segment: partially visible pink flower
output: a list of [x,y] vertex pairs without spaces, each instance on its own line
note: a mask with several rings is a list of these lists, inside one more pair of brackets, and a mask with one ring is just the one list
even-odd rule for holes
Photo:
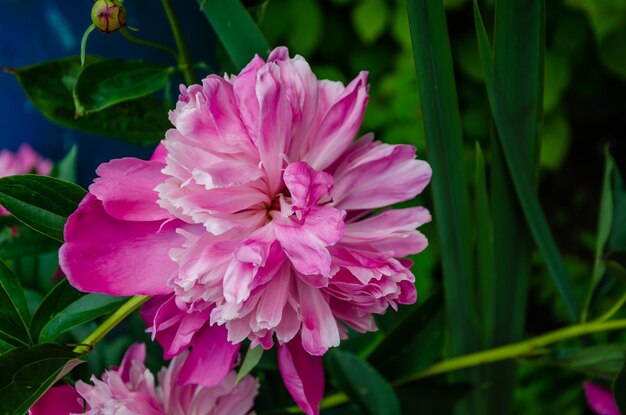
[[[31,173],[35,173],[41,175],[48,175],[52,168],[52,162],[44,158],[33,150],[28,144],[22,144],[16,153],[11,152],[5,149],[0,151],[0,177]],[[6,215],[9,213],[0,205],[0,215]]]
[[29,415],[67,415],[71,413],[82,413],[84,409],[84,402],[74,387],[67,385],[61,385],[50,388],[29,410]]
[[146,350],[144,344],[135,344],[128,349],[119,368],[114,368],[105,372],[101,380],[92,375],[91,384],[79,381],[75,389],[67,385],[50,389],[30,410],[30,415],[64,415],[71,414],[102,415],[113,414],[136,415],[244,415],[249,413],[253,406],[254,399],[258,392],[258,382],[251,376],[245,376],[239,383],[235,385],[236,373],[232,370],[222,382],[212,387],[206,387],[202,385],[180,385],[179,378],[187,358],[187,352],[182,353],[171,361],[169,367],[163,369],[157,374],[158,386],[153,375],[144,365]]
[[80,290],[118,295],[158,295],[146,304],[142,314],[170,358],[190,347],[189,364],[181,373],[185,381],[213,385],[229,373],[242,341],[247,338],[268,350],[277,340],[281,371],[291,395],[308,414],[317,413],[323,385],[321,355],[345,338],[348,326],[360,332],[377,330],[372,316],[403,304],[413,304],[417,297],[409,256],[420,252],[427,247],[427,239],[415,229],[432,219],[423,207],[378,210],[416,197],[430,181],[431,167],[415,157],[415,148],[408,145],[391,145],[376,141],[371,133],[356,140],[368,99],[367,73],[362,72],[348,85],[316,78],[303,57],[289,58],[287,48],[276,48],[265,62],[257,55],[238,76],[207,76],[200,85],[183,87],[175,110],[169,114],[175,128],[168,131],[162,145],[149,162],[126,157],[100,165],[89,194],[68,221],[59,260],[71,283]]
[[608,389],[590,382],[584,382],[584,388],[589,406],[597,415],[620,415],[620,411],[616,403],[612,392]]

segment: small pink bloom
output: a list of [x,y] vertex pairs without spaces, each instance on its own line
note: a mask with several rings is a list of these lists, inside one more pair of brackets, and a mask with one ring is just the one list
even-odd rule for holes
[[188,360],[188,352],[183,352],[173,359],[168,367],[163,369],[157,374],[158,386],[153,374],[144,365],[146,351],[144,344],[135,344],[128,349],[119,368],[114,368],[105,372],[101,380],[92,375],[91,384],[79,381],[75,389],[67,385],[52,388],[31,408],[30,415],[54,415],[81,414],[94,415],[115,414],[138,415],[245,415],[252,409],[254,399],[258,392],[258,382],[251,376],[245,376],[239,383],[235,384],[236,375],[234,371],[229,372],[223,381],[211,388],[200,385],[189,384],[181,385],[181,374]]
[[616,403],[612,392],[608,389],[590,382],[584,382],[584,388],[589,406],[597,415],[620,415],[620,411]]
[[[52,162],[44,158],[33,150],[28,144],[22,144],[16,153],[5,150],[0,150],[0,177],[33,173],[41,175],[48,175],[52,168]],[[0,205],[0,215],[8,215],[9,213]]]
[[371,212],[416,197],[430,181],[431,169],[426,162],[416,159],[413,146],[384,144],[368,134],[355,141],[368,100],[367,73],[361,72],[347,87],[338,82],[318,81],[303,57],[289,58],[287,48],[276,48],[265,63],[258,55],[237,76],[207,76],[200,85],[182,87],[179,101],[169,117],[175,128],[170,130],[150,161],[125,158],[101,165],[89,195],[69,219],[60,255],[62,266],[72,284],[81,290],[118,295],[158,295],[145,306],[142,314],[169,357],[191,346],[189,370],[183,370],[184,378],[211,387],[229,372],[241,342],[247,338],[269,350],[276,340],[283,351],[278,354],[288,390],[307,413],[317,413],[324,376],[305,376],[302,361],[317,359],[346,336],[346,326],[361,332],[377,330],[372,316],[417,300],[410,260],[403,258],[423,251],[428,241],[416,228],[431,220],[427,210],[419,207]]

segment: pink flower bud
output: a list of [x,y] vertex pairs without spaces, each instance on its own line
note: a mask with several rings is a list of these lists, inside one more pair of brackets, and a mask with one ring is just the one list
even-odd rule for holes
[[94,25],[100,30],[106,33],[112,33],[126,26],[126,12],[121,0],[95,0],[94,4],[91,11],[91,18]]

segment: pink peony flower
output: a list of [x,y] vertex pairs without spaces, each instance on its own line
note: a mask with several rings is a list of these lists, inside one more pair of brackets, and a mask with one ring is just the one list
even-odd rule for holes
[[[48,175],[52,168],[52,162],[44,158],[37,153],[27,144],[22,144],[15,154],[5,149],[0,151],[0,177],[24,174],[35,173],[41,175]],[[0,215],[7,215],[10,213],[0,205]]]
[[175,110],[169,113],[173,126],[149,162],[126,157],[101,165],[89,193],[65,226],[65,243],[60,253],[62,267],[73,285],[83,291],[123,295],[158,295],[145,305],[142,312],[155,338],[164,346],[166,359],[193,345],[182,375],[186,382],[214,385],[228,374],[244,338],[267,349],[278,341],[280,370],[293,397],[306,413],[317,413],[324,382],[320,356],[340,342],[349,327],[361,332],[377,330],[371,315],[417,301],[410,261],[404,257],[423,251],[428,241],[416,228],[432,219],[428,211],[420,207],[380,211],[376,209],[416,197],[430,181],[431,168],[425,161],[416,160],[414,146],[384,144],[368,134],[355,141],[367,103],[367,74],[362,72],[348,85],[316,78],[303,57],[289,58],[287,48],[276,48],[265,62],[257,55],[238,76],[208,76],[201,84],[183,88]]
[[91,384],[78,381],[75,389],[67,385],[52,388],[30,409],[30,415],[49,414],[67,415],[71,413],[93,415],[115,414],[136,415],[245,415],[252,409],[254,399],[258,392],[258,382],[251,376],[245,376],[239,383],[235,384],[236,375],[234,371],[230,372],[223,382],[211,388],[200,385],[178,385],[178,377],[187,357],[187,352],[182,353],[172,360],[168,368],[161,369],[157,376],[159,385],[155,385],[155,377],[144,365],[146,350],[144,344],[135,344],[128,349],[119,368],[115,368],[104,373],[101,380],[92,375]]
[[616,403],[612,392],[608,389],[590,382],[584,382],[584,388],[588,403],[590,408],[598,415],[620,415],[620,411]]

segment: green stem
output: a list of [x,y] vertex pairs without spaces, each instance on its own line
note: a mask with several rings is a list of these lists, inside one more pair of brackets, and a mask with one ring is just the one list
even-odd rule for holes
[[81,67],[84,66],[86,53],[86,43],[89,36],[93,31],[97,27],[92,23],[85,31],[81,40],[80,53]]
[[147,296],[135,296],[132,297],[111,315],[79,345],[74,350],[75,353],[81,354],[89,352],[97,342],[103,338],[115,327],[146,301],[151,297]]
[[[483,351],[448,359],[433,365],[420,372],[393,381],[391,386],[398,387],[422,379],[450,372],[504,360],[520,358],[532,355],[550,345],[565,340],[598,332],[621,329],[626,329],[626,319],[603,321],[599,319],[593,322],[576,325],[557,330],[526,340]],[[325,409],[349,402],[348,396],[342,393],[327,396],[321,401],[320,408]],[[285,409],[289,413],[301,413],[300,409],[294,406]]]
[[619,300],[605,313],[594,321],[598,323],[604,322],[608,320],[615,314],[619,311],[626,301],[626,291]]
[[171,48],[161,44],[141,39],[134,36],[125,28],[121,28],[120,32],[125,38],[131,42],[136,44],[153,48],[159,50],[163,51],[171,55],[178,60],[178,54]]
[[168,19],[178,50],[178,60],[179,68],[183,73],[186,83],[189,85],[195,83],[195,77],[189,53],[183,37],[180,25],[178,21],[172,5],[171,0],[162,0],[162,4]]

